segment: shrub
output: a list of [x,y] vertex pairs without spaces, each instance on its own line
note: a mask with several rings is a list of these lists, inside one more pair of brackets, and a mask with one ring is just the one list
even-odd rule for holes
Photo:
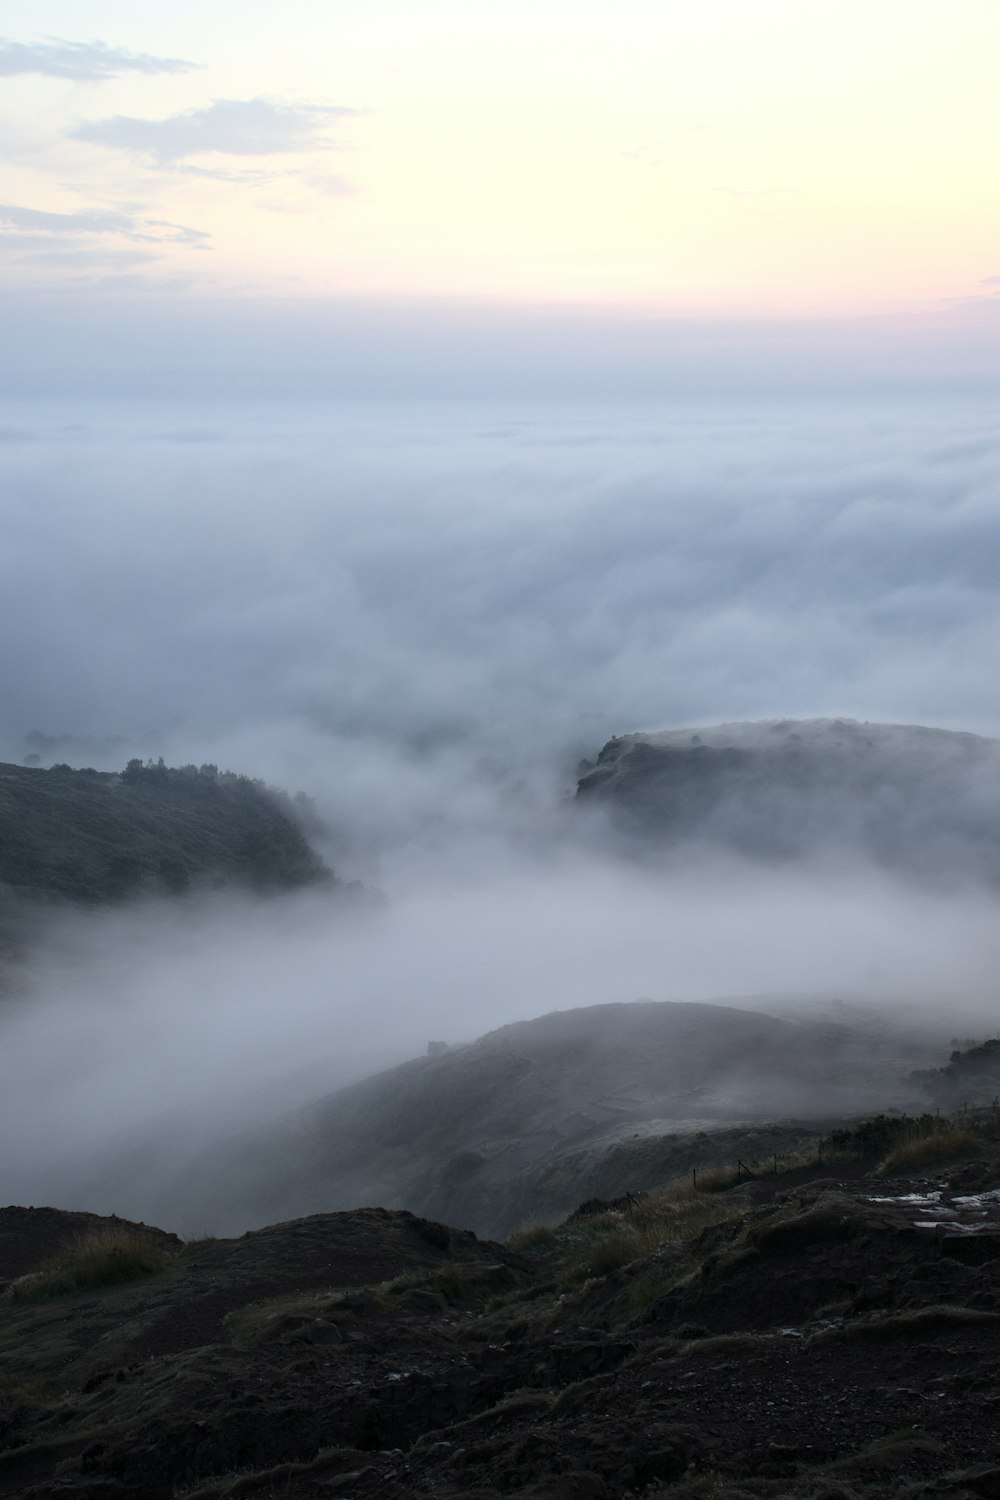
[[97,1227],[82,1233],[61,1251],[43,1263],[37,1270],[14,1281],[9,1288],[9,1296],[15,1300],[25,1301],[40,1300],[131,1281],[163,1270],[170,1261],[170,1255],[148,1235],[124,1225]]

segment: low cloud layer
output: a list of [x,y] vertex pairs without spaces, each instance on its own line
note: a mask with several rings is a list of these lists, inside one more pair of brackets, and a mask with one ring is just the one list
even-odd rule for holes
[[82,237],[111,236],[142,243],[195,245],[203,247],[209,235],[190,227],[136,214],[99,209],[70,212],[43,211],[15,204],[1,203],[0,208],[0,231],[3,235],[0,244],[21,243],[27,240],[36,245],[50,238],[70,237],[78,244]]
[[[234,902],[98,916],[53,929],[45,953],[34,956],[19,1008],[8,1008],[0,1070],[0,1123],[8,1146],[0,1189],[7,1200],[46,1201],[160,1221],[186,1232],[247,1227],[213,1219],[208,1209],[213,1147],[362,1075],[425,1051],[429,1039],[462,1042],[503,1023],[580,1005],[641,998],[717,999],[779,1014],[819,1013],[849,1024],[859,994],[912,1035],[934,1032],[943,1062],[952,1036],[989,1025],[998,948],[994,901],[979,893],[957,900],[908,891],[873,873],[855,869],[845,878],[720,863],[654,878],[578,854],[571,858],[506,860],[450,884],[428,869],[423,885],[360,917],[301,896],[264,908]],[[888,1068],[885,1089],[898,1097],[902,1072]],[[188,1179],[187,1160],[198,1160],[198,1180]],[[752,1078],[753,1057],[739,1059]]]
[[251,771],[257,732],[271,773],[284,725],[347,742],[420,745],[472,735],[502,744],[550,732],[594,751],[609,732],[742,717],[841,714],[997,732],[1000,716],[993,666],[1000,623],[992,561],[1000,544],[995,435],[989,409],[885,406],[862,413],[839,407],[522,410],[493,403],[385,405],[175,409],[121,406],[15,407],[0,458],[6,503],[0,624],[24,648],[5,659],[3,690],[9,730],[158,736],[166,749],[227,742]]
[[[557,1007],[639,998],[712,998],[796,992],[870,993],[899,1017],[940,1017],[950,1033],[988,1025],[998,960],[994,895],[981,889],[934,894],[863,867],[771,869],[729,860],[642,872],[603,848],[599,826],[582,836],[570,801],[578,763],[616,731],[769,716],[847,715],[1000,733],[995,664],[1000,618],[991,562],[1000,544],[995,431],[986,405],[577,406],[389,402],[265,407],[31,404],[9,409],[0,447],[4,495],[0,630],[18,647],[4,656],[5,757],[20,760],[28,731],[93,737],[77,757],[68,741],[49,756],[112,766],[133,750],[177,762],[210,760],[312,795],[324,824],[323,850],[341,873],[382,887],[384,908],[339,914],[321,897],[122,912],[61,923],[18,975],[4,1018],[3,1132],[17,1145],[3,1193],[155,1218],[180,1151],[425,1046],[433,1036],[455,1041]],[[119,1155],[152,1138],[178,1145],[155,1170]],[[171,1190],[171,1221],[186,1229],[182,1199]]]

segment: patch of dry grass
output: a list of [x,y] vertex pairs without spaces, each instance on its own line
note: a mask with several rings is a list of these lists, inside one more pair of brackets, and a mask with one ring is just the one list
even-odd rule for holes
[[878,1165],[878,1175],[885,1177],[918,1172],[926,1167],[948,1162],[961,1157],[975,1154],[982,1146],[982,1139],[970,1128],[946,1121],[927,1127],[918,1122],[893,1147]]
[[62,1250],[41,1264],[37,1270],[19,1278],[10,1284],[7,1295],[14,1301],[37,1301],[132,1281],[164,1270],[172,1257],[150,1237],[125,1225],[98,1226],[81,1233]]
[[913,1309],[864,1321],[858,1320],[812,1334],[807,1342],[811,1345],[848,1340],[888,1340],[926,1335],[970,1327],[1000,1324],[1000,1312],[951,1304],[934,1304],[928,1307]]
[[580,1271],[590,1276],[603,1276],[627,1264],[650,1257],[664,1248],[677,1246],[694,1239],[709,1227],[738,1216],[743,1208],[739,1202],[685,1186],[674,1186],[657,1193],[650,1193],[628,1212],[610,1211],[583,1222],[586,1226],[583,1240],[573,1257]]
[[523,1225],[508,1238],[507,1243],[508,1248],[515,1253],[522,1254],[551,1247],[556,1240],[556,1231],[552,1226],[541,1221],[530,1221]]

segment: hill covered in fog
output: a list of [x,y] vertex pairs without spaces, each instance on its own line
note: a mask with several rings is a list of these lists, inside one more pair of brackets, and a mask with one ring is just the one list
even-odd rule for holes
[[[860,1109],[899,1091],[901,1077],[916,1058],[939,1060],[933,1042],[853,1006],[819,1005],[804,1020],[719,1004],[640,1002],[583,1007],[501,1027],[472,1043],[433,1053],[339,1090],[287,1121],[255,1135],[220,1166],[218,1154],[204,1163],[205,1209],[236,1223],[361,1204],[376,1204],[451,1219],[491,1235],[508,1233],[530,1216],[564,1213],[589,1196],[616,1196],[692,1169],[787,1149],[833,1114]],[[200,1174],[197,1168],[185,1173],[187,1191]]]
[[752,857],[783,858],[813,855],[861,855],[885,867],[931,879],[968,878],[1000,883],[1000,742],[976,735],[922,727],[827,719],[764,721],[612,737],[578,781],[577,803],[606,810],[618,832],[649,846],[705,845]]
[[0,764],[0,890],[10,903],[67,902],[94,904],[154,893],[179,894],[185,891],[234,885],[259,891],[286,890],[333,878],[294,820],[290,803],[258,782],[209,767],[175,769],[135,760],[120,775],[58,765],[46,770]]

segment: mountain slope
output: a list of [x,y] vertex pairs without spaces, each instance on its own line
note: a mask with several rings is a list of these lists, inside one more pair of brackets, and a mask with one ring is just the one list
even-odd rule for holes
[[10,899],[95,903],[154,892],[178,893],[185,890],[234,884],[261,890],[287,890],[331,877],[276,794],[249,778],[217,773],[214,767],[175,769],[132,762],[121,775],[56,766],[48,771],[0,764],[0,891]]
[[[615,1196],[698,1166],[733,1160],[733,1137],[724,1127],[752,1122],[759,1154],[785,1150],[810,1130],[808,1121],[866,1107],[907,1071],[913,1058],[930,1057],[919,1040],[848,1011],[849,1021],[794,1020],[724,1005],[640,1002],[579,1008],[504,1027],[471,1044],[413,1061],[338,1091],[234,1151],[221,1175],[217,1158],[200,1169],[215,1184],[202,1209],[233,1223],[374,1203],[462,1223],[491,1236],[507,1233],[535,1213],[563,1213],[590,1195]],[[185,1173],[185,1191],[192,1192],[197,1169]]]
[[912,726],[861,723],[842,719],[724,724],[706,728],[630,734],[610,740],[577,783],[577,806],[606,811],[617,830],[649,846],[681,848],[700,843],[755,857],[782,858],[829,854],[860,854],[884,866],[932,879],[959,877],[1000,883],[1000,742],[970,734]]

